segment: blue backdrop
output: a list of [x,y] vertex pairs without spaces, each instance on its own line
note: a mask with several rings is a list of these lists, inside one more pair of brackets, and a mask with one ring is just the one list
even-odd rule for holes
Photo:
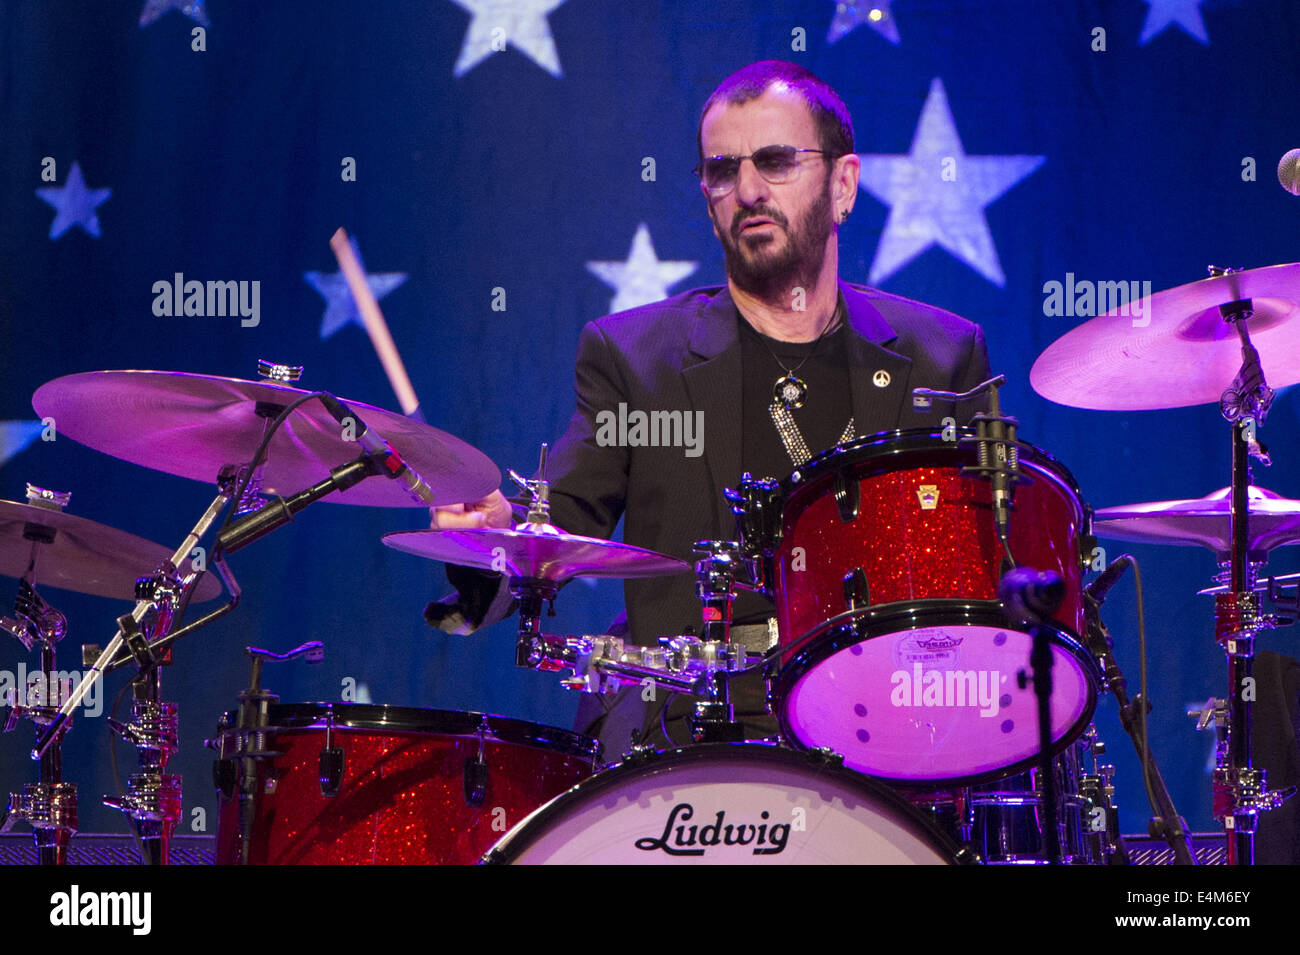
[[[174,546],[213,496],[212,487],[129,465],[63,438],[43,442],[29,402],[37,386],[61,375],[98,369],[151,368],[253,378],[258,357],[306,365],[305,385],[391,408],[397,405],[363,330],[343,312],[328,237],[340,225],[354,235],[430,422],[480,447],[500,465],[532,470],[539,442],[556,438],[572,410],[572,358],[580,326],[608,310],[723,279],[721,258],[693,175],[697,111],[716,82],[745,63],[770,56],[803,63],[841,92],[854,117],[865,188],[841,237],[842,275],[951,309],[981,323],[1023,435],[1070,466],[1093,506],[1199,496],[1228,484],[1227,430],[1213,407],[1142,413],[1079,412],[1043,401],[1027,385],[1034,357],[1081,319],[1045,315],[1045,282],[1148,280],[1157,291],[1201,278],[1208,263],[1255,267],[1299,259],[1300,202],[1279,188],[1273,171],[1281,154],[1300,143],[1300,6],[1291,0],[903,0],[853,7],[820,0],[615,3],[602,0],[454,0],[253,4],[172,0],[3,0],[0,12],[0,332],[6,345],[0,416],[5,421],[0,498],[22,499],[24,481],[72,492],[71,512]],[[215,826],[205,738],[246,681],[245,644],[284,649],[313,637],[328,644],[324,665],[272,667],[265,680],[286,702],[340,698],[350,679],[376,703],[488,711],[567,726],[577,703],[553,678],[513,667],[513,621],[468,639],[435,635],[420,619],[425,601],[446,591],[441,567],[381,547],[380,534],[425,526],[421,511],[321,506],[231,561],[245,592],[239,612],[182,644],[164,682],[165,698],[180,701],[186,832]],[[1182,713],[1224,689],[1225,662],[1213,638],[1210,600],[1194,595],[1215,570],[1208,551],[1111,545],[1138,554],[1146,573],[1154,743],[1178,806],[1196,827],[1211,828],[1207,764],[1211,743]],[[155,315],[153,285],[180,272],[188,279],[260,282],[259,319]],[[96,804],[111,788],[104,718],[81,718],[64,749],[68,778],[80,785],[83,830],[123,830],[121,816]],[[1299,499],[1296,397],[1284,391],[1263,431],[1276,463],[1255,476],[1268,489]],[[63,665],[75,667],[79,643],[107,641],[124,604],[49,590],[72,620]],[[574,584],[548,628],[567,632],[601,629],[620,609],[621,586]],[[1147,813],[1136,762],[1106,699],[1098,719],[1118,768],[1124,828],[1143,830]],[[1121,661],[1137,682],[1135,603],[1128,582],[1106,604]],[[0,794],[34,778],[27,727],[0,741]],[[960,188],[942,194],[916,167],[954,156]],[[0,645],[0,669],[35,663],[11,640]],[[1285,630],[1260,642],[1287,652],[1295,642]],[[1297,569],[1285,550],[1272,567]]]

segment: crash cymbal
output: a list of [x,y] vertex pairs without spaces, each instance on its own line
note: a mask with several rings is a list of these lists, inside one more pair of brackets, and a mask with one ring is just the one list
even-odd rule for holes
[[[1121,540],[1148,543],[1195,545],[1207,547],[1226,559],[1231,552],[1231,488],[1225,488],[1199,499],[1143,503],[1102,509],[1095,512],[1092,532],[1099,536]],[[1300,501],[1289,500],[1263,488],[1251,486],[1248,490],[1248,552],[1255,554],[1265,553],[1277,547],[1300,541]]]
[[395,549],[438,561],[496,571],[511,576],[562,582],[574,577],[629,578],[652,577],[680,573],[691,569],[687,563],[649,550],[606,540],[566,534],[549,525],[525,524],[514,530],[486,528],[433,530],[391,533],[383,537],[384,544]]
[[[29,504],[0,500],[0,574],[21,579],[27,572],[34,555],[36,559],[35,590],[51,587],[99,596],[133,601],[136,578],[154,575],[162,561],[169,559],[174,551],[134,535],[78,516]],[[211,599],[221,594],[221,584],[212,574],[206,574],[200,580],[191,599],[202,601]]]
[[[310,392],[280,384],[175,372],[125,370],[90,372],[63,377],[41,385],[32,399],[39,416],[53,418],[59,434],[126,461],[175,475],[212,483],[225,465],[246,465],[262,440],[264,423],[286,405]],[[411,418],[358,402],[345,402],[367,425],[384,438],[428,484],[441,504],[479,500],[499,486],[501,473],[488,457],[458,438]],[[317,483],[332,468],[360,456],[360,445],[343,439],[342,429],[318,401],[309,401],[296,410],[273,437],[267,454],[261,489],[266,494],[290,495]],[[322,500],[373,506],[418,506],[401,482],[376,477]]]
[[1150,295],[1124,308],[1117,308],[1072,329],[1048,347],[1034,363],[1029,382],[1041,396],[1064,405],[1099,410],[1154,410],[1217,402],[1231,383],[1242,365],[1241,342],[1235,329],[1219,315],[1219,306],[1242,299],[1253,299],[1254,315],[1246,322],[1251,341],[1258,351],[1267,383],[1275,389],[1300,382],[1300,262],[1215,276]]

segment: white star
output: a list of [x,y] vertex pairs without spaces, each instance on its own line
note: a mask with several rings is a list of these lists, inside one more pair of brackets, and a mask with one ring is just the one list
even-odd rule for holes
[[462,76],[493,53],[511,44],[556,78],[562,76],[558,55],[546,16],[566,0],[453,0],[456,4],[473,15],[453,71],[456,77]]
[[148,0],[140,16],[139,27],[144,28],[158,19],[170,10],[174,9],[179,11],[205,28],[210,26],[205,10],[206,0]]
[[42,421],[9,420],[0,422],[0,466],[38,439],[45,427]]
[[1139,41],[1139,45],[1145,45],[1153,38],[1171,25],[1175,23],[1191,36],[1205,45],[1209,45],[1209,39],[1200,11],[1200,5],[1204,0],[1144,0],[1150,6]]
[[[345,277],[339,272],[328,274],[311,271],[303,273],[305,280],[325,298],[327,305],[322,321],[320,332],[321,339],[326,339],[350,323],[354,323],[364,328],[364,323],[360,316]],[[366,273],[366,281],[377,301],[405,282],[408,273]],[[365,269],[355,237],[350,237],[349,242],[364,273]]]
[[869,283],[881,283],[935,243],[959,258],[999,287],[1006,283],[983,209],[1044,162],[1045,156],[1014,155],[998,156],[965,156],[941,80],[933,79],[908,155],[861,155],[860,185],[891,207],[870,271]]
[[901,42],[898,29],[890,8],[892,0],[835,0],[836,10],[831,22],[827,42],[833,44],[860,25],[867,25],[896,46]]
[[699,264],[693,261],[661,261],[657,259],[647,224],[641,223],[637,228],[626,262],[608,261],[588,261],[587,266],[589,271],[617,291],[610,304],[610,312],[617,312],[664,299],[668,296],[669,287],[694,272]]
[[95,209],[112,195],[112,189],[87,189],[79,164],[74,161],[69,172],[66,184],[60,187],[45,187],[36,189],[34,194],[58,211],[51,225],[49,236],[50,240],[56,240],[73,226],[79,226],[91,236],[98,237],[102,233]]

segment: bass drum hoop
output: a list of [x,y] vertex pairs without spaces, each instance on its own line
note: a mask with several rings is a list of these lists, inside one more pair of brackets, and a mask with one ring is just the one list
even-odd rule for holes
[[650,779],[669,773],[677,766],[737,758],[776,765],[788,769],[808,769],[817,777],[825,777],[850,789],[865,793],[898,815],[910,835],[929,842],[932,848],[956,865],[978,863],[977,857],[937,828],[924,813],[900,794],[883,783],[844,767],[823,753],[768,744],[749,742],[745,743],[710,743],[630,756],[581,782],[537,809],[508,832],[483,857],[481,865],[509,865],[539,837],[547,834],[552,823],[564,819],[569,811],[615,789],[624,781],[637,778]]

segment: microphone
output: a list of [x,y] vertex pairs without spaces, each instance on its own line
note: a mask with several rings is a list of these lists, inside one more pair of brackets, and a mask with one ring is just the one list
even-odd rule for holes
[[1001,579],[998,592],[1005,611],[1014,621],[1030,624],[1041,623],[1059,608],[1064,598],[1065,586],[1061,576],[1055,571],[1038,571],[1025,567],[1019,567],[1008,571]]
[[1278,176],[1280,184],[1289,192],[1294,195],[1300,195],[1300,147],[1289,151],[1282,156],[1278,166]]
[[408,466],[398,452],[380,436],[366,425],[361,418],[336,398],[327,394],[321,396],[321,402],[340,425],[347,427],[350,421],[357,429],[356,441],[368,455],[377,455],[381,457],[381,466],[390,478],[400,480],[407,488],[414,500],[432,508],[436,503],[434,493],[421,476]]
[[1095,601],[1100,606],[1104,601],[1106,595],[1109,591],[1118,581],[1125,571],[1133,562],[1131,555],[1125,554],[1112,562],[1099,577],[1084,588],[1084,593]]

